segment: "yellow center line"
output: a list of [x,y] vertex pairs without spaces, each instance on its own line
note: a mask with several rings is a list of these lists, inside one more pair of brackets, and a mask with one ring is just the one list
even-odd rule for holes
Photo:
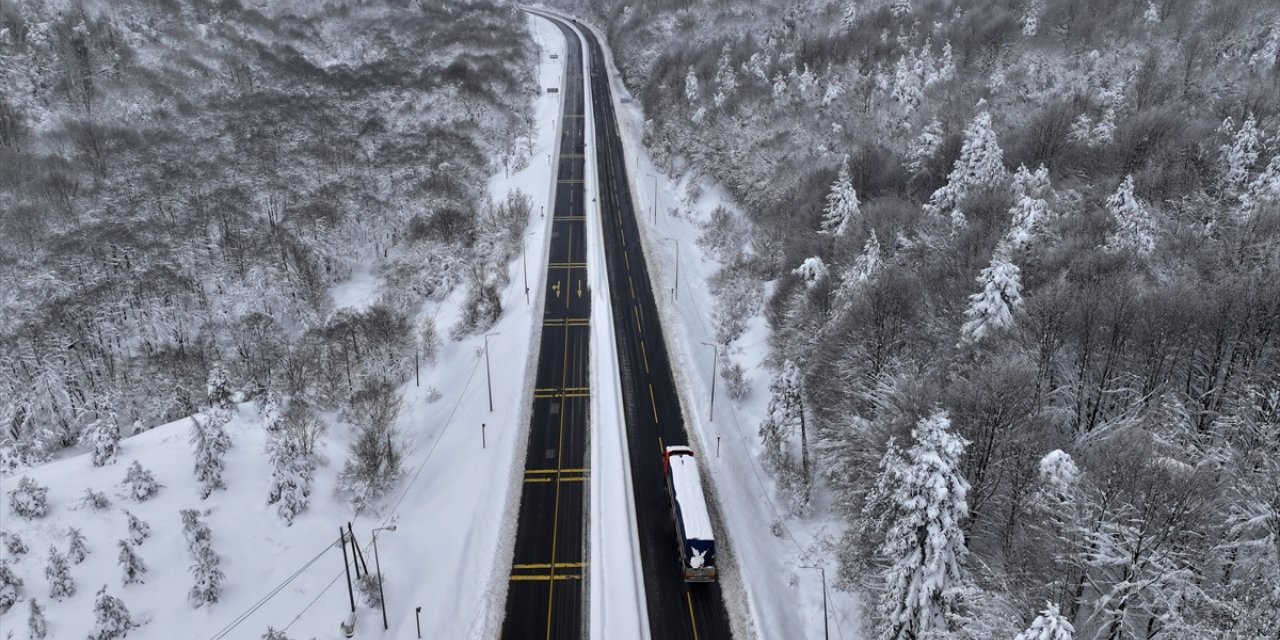
[[[556,482],[553,516],[553,529],[548,594],[548,612],[546,626],[546,638],[550,640],[552,636],[552,624],[553,614],[556,554],[556,548],[558,537],[558,515],[561,492],[561,483]],[[558,435],[556,469],[562,471],[563,444],[565,413],[563,400],[561,406]],[[566,326],[563,338],[564,344],[562,358],[562,378],[561,389],[567,386],[569,330]]]
[[658,423],[659,421],[658,415],[656,407],[656,401],[652,384],[650,382],[648,386],[651,399],[651,405],[653,409],[653,412],[655,423]]
[[624,262],[627,269],[629,272],[629,257],[628,253],[624,248]]
[[646,373],[650,372],[648,363],[647,358],[647,350],[643,339],[640,344],[642,351],[643,361]]
[[692,631],[693,629],[694,640],[698,640],[697,626],[690,593],[686,590],[686,595],[688,606]]
[[[521,570],[551,569],[551,565],[543,563],[537,564],[514,564],[512,569]],[[584,568],[586,563],[557,563],[555,568]]]
[[636,321],[639,333],[643,334],[643,328],[640,324],[638,311],[638,307],[633,306],[633,315]]
[[628,274],[628,281],[630,292],[631,297],[635,299],[635,294],[634,285],[631,277]]
[[582,575],[549,574],[551,575],[511,575],[509,579],[512,581],[546,581],[551,582],[553,589],[554,581],[575,580],[580,580]]

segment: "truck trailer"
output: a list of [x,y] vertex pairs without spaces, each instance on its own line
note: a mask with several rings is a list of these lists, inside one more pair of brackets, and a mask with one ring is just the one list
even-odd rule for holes
[[689,582],[713,582],[717,580],[717,572],[715,562],[715,541],[695,456],[688,446],[677,445],[664,447],[664,469],[671,508],[678,540],[679,554],[684,581]]

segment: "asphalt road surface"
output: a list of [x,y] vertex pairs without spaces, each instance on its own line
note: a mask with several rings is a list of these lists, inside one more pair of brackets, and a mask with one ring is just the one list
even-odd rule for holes
[[[712,640],[733,637],[719,583],[687,583],[683,581],[674,522],[667,502],[662,460],[663,445],[689,444],[675,388],[629,191],[629,181],[602,50],[591,31],[582,28],[588,45],[595,137],[594,149],[600,183],[601,212],[617,342],[640,545],[651,635],[654,640]],[[715,531],[718,540],[725,539],[725,531]]]
[[586,237],[584,191],[584,128],[581,54],[576,34],[559,24],[567,39],[567,80],[561,90],[563,114],[547,276],[543,325],[519,515],[502,637],[511,639],[544,638],[582,638],[585,597],[583,588],[585,540],[584,536],[586,483],[585,453],[587,448],[590,296],[586,286]]

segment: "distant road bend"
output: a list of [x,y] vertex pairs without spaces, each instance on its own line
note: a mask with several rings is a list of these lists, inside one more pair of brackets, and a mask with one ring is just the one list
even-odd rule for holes
[[[664,445],[689,445],[641,242],[631,195],[623,145],[618,129],[604,54],[592,31],[573,21],[585,38],[588,50],[600,210],[617,345],[640,548],[651,635],[656,640],[719,640],[733,637],[720,583],[686,583],[683,578],[675,528],[667,501],[662,456]],[[563,22],[550,15],[540,14],[565,28]],[[716,531],[722,541],[726,532]]]

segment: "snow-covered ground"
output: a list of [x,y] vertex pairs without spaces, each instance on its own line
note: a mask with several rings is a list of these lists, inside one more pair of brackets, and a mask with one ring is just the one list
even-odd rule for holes
[[[420,386],[405,384],[399,426],[410,445],[404,478],[378,508],[357,515],[332,490],[352,435],[349,427],[334,420],[323,448],[329,462],[317,471],[310,507],[287,527],[266,504],[270,468],[264,451],[265,435],[253,403],[243,404],[227,429],[234,443],[226,458],[225,488],[201,502],[193,480],[188,418],[124,439],[119,463],[95,469],[86,455],[75,455],[26,472],[49,489],[50,514],[31,522],[10,514],[8,495],[22,475],[4,477],[0,525],[22,537],[31,551],[15,558],[0,550],[24,582],[20,601],[0,619],[0,636],[11,630],[24,638],[29,598],[35,596],[47,608],[51,638],[82,638],[91,630],[94,593],[105,583],[143,626],[129,633],[129,639],[257,638],[270,626],[287,629],[291,637],[335,638],[349,607],[335,530],[350,521],[367,554],[372,528],[395,523],[398,530],[378,535],[390,631],[383,635],[381,613],[358,602],[357,636],[416,637],[415,608],[420,606],[423,636],[437,638],[495,637],[501,621],[528,417],[535,326],[539,322],[548,222],[534,216],[526,232],[532,301],[525,301],[519,256],[508,266],[512,284],[503,292],[504,312],[489,340],[494,408],[489,410],[482,336],[444,344],[435,365],[423,364]],[[194,611],[185,599],[192,582],[179,509],[209,510],[207,520],[226,580],[219,602]],[[507,177],[500,173],[489,184],[495,200],[516,187],[531,197],[535,208],[551,200],[550,163],[536,161],[553,154],[560,111],[556,95],[541,93],[534,106],[538,129],[530,166]],[[50,544],[65,552],[67,527],[82,528],[92,552],[84,563],[70,567],[78,592],[61,602],[49,602],[44,569]],[[115,542],[126,536],[125,508],[150,523],[152,535],[137,550],[149,568],[144,584],[122,585]],[[164,488],[151,500],[139,504],[125,498],[118,486],[133,459],[152,470]],[[562,73],[564,41],[559,31],[543,20],[530,18],[531,28],[548,53],[561,53],[556,61],[543,54],[538,72],[544,80]],[[340,306],[362,307],[373,297],[377,279],[368,265],[333,292]],[[438,327],[452,327],[465,292],[461,291],[422,312],[436,317]],[[100,512],[78,506],[83,490],[90,487],[107,492],[114,504]]]
[[[610,61],[609,75],[633,186],[632,195],[638,215],[651,277],[659,291],[659,307],[690,436],[705,461],[704,472],[723,521],[718,523],[731,548],[744,585],[750,612],[734,611],[735,594],[726,593],[732,615],[748,615],[756,635],[762,638],[823,638],[822,567],[826,569],[828,585],[835,578],[836,564],[830,555],[841,530],[839,523],[819,518],[784,518],[774,499],[774,482],[760,464],[758,428],[768,403],[770,372],[763,363],[768,354],[768,328],[762,315],[751,319],[744,334],[732,344],[733,358],[746,368],[753,389],[744,401],[730,400],[719,380],[713,421],[710,414],[713,360],[714,331],[712,324],[713,298],[706,281],[721,265],[691,240],[702,234],[701,224],[717,206],[735,208],[729,197],[714,184],[703,184],[697,201],[681,203],[687,179],[672,179],[653,166],[641,142],[645,115],[622,83],[603,34],[595,32]],[[853,594],[827,589],[830,630],[834,638],[859,637],[859,603]],[[657,224],[651,216],[654,188],[652,175],[657,177]],[[773,534],[774,523],[779,522],[780,537]],[[675,299],[678,254],[678,295]]]

